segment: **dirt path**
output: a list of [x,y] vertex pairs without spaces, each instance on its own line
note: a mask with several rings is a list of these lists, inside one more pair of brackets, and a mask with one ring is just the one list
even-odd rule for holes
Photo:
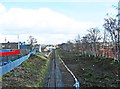
[[53,51],[53,53],[51,61],[49,66],[48,73],[46,76],[44,86],[45,89],[49,88],[47,87],[54,89],[64,87],[68,87],[73,89],[74,87],[73,88],[74,82],[74,78],[72,76],[66,69],[61,62],[57,59],[55,58],[57,58],[56,55],[55,51]]
[[59,65],[57,61],[55,56],[55,52],[53,52],[53,54],[49,67],[48,73],[46,77],[44,87],[48,88],[46,87],[53,87],[51,88],[55,87],[53,88],[58,87],[63,87],[62,77],[61,72],[59,68]]

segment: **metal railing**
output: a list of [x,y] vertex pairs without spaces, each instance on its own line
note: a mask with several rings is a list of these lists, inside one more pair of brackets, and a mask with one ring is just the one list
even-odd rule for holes
[[31,54],[35,54],[37,52],[33,51],[34,52],[31,52],[27,55],[15,60],[16,61],[10,62],[7,64],[3,66],[0,66],[0,76],[1,76],[7,73],[8,72],[9,72],[18,66],[23,62],[29,58]]

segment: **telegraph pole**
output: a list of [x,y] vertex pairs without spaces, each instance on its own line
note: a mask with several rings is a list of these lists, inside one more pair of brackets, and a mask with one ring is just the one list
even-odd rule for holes
[[5,44],[7,40],[5,36]]
[[[119,0],[118,5],[118,29],[117,27],[118,35],[118,40],[117,44],[118,56],[118,60],[120,64],[120,0]],[[118,64],[118,87],[120,87],[120,66]]]
[[119,0],[118,5],[118,59],[120,63],[120,0]]

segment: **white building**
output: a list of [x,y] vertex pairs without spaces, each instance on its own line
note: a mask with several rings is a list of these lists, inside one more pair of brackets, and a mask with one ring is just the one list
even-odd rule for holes
[[46,49],[50,51],[53,49],[57,49],[56,48],[55,46],[47,46]]

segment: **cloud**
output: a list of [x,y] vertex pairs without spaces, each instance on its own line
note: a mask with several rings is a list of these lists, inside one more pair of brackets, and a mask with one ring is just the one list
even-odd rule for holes
[[0,43],[11,41],[9,42],[18,42],[18,38],[17,35],[6,35],[0,34],[0,40],[1,38]]
[[0,14],[4,13],[6,10],[5,6],[0,3]]
[[3,30],[3,34],[4,32],[7,33],[17,34],[20,33],[30,33],[28,32],[33,33],[31,32],[36,33],[52,33],[50,34],[55,33],[77,33],[81,31],[82,29],[82,31],[92,26],[93,26],[93,24],[84,22],[80,22],[72,18],[70,18],[60,13],[54,11],[48,8],[32,9],[13,8],[10,9],[10,10],[0,15],[0,18],[2,22],[0,24]]
[[[56,12],[49,8],[30,9],[16,8],[11,8],[8,10],[6,10],[5,6],[1,4],[0,5],[3,9],[0,10],[5,12],[4,13],[0,13],[0,25],[1,33],[5,35],[8,35],[9,40],[15,40],[17,39],[12,39],[15,37],[12,37],[18,35],[23,35],[22,38],[21,40],[27,40],[24,38],[28,35],[33,34],[37,34],[33,36],[35,36],[39,38],[40,36],[40,40],[44,42],[47,42],[43,40],[45,40],[49,41],[51,43],[59,42],[63,42],[63,40],[66,40],[73,37],[78,34],[82,33],[82,35],[86,33],[86,29],[93,27],[95,24],[88,22],[82,22],[75,20],[77,19],[71,18],[61,13]],[[50,40],[47,39],[52,39],[52,41]],[[26,34],[24,35],[22,34]],[[11,36],[12,38],[10,38]]]

